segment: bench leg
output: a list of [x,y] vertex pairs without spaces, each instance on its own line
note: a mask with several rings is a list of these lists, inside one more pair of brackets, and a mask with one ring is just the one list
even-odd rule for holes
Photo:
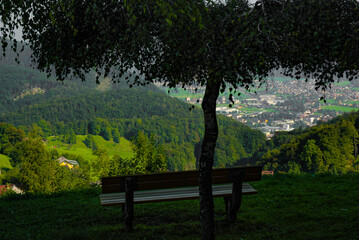
[[242,199],[242,189],[243,177],[243,173],[238,173],[235,177],[232,188],[232,196],[228,197],[224,197],[225,204],[226,208],[227,219],[226,220],[228,224],[232,223],[236,221],[237,213],[239,210],[241,205]]
[[133,193],[134,187],[134,182],[132,178],[126,178],[125,183],[125,204],[123,210],[124,220],[125,224],[125,228],[126,232],[132,232],[133,230],[134,209],[134,191]]

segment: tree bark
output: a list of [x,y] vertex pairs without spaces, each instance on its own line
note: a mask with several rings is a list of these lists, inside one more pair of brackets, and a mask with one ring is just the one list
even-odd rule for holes
[[204,114],[205,132],[202,144],[202,149],[199,164],[199,182],[200,204],[201,232],[203,240],[212,240],[215,238],[214,211],[214,207],[212,191],[212,168],[214,160],[215,147],[218,135],[218,126],[216,114],[216,102],[219,94],[220,84],[221,84],[219,78],[216,83],[213,78],[212,81],[208,81],[202,104],[202,109]]

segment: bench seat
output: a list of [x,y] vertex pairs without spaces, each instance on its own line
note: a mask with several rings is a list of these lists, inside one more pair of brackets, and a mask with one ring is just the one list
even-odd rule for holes
[[[189,187],[170,189],[148,190],[138,191],[134,191],[134,203],[146,203],[151,202],[170,201],[190,199],[195,199],[199,198],[199,190],[198,186],[194,187]],[[101,194],[100,197],[101,205],[106,206],[121,205],[125,205],[125,192],[120,193],[113,193]],[[213,196],[216,197],[228,197],[232,195],[232,183],[228,184],[214,185],[212,186]],[[242,183],[242,194],[256,194],[257,190],[252,187],[249,183]]]
[[[101,206],[107,206],[122,205],[122,207],[126,231],[131,232],[133,229],[134,209],[134,205],[138,203],[144,203],[193,199],[199,199],[199,178],[200,174],[198,170],[190,170],[192,171],[169,172],[150,174],[144,174],[126,175],[114,177],[106,177],[102,178],[102,193],[100,197]],[[212,193],[213,197],[224,197],[226,213],[226,220],[229,224],[234,222],[241,205],[242,199],[242,195],[258,193],[248,182],[261,180],[262,166],[247,166],[241,167],[214,169],[212,171]]]

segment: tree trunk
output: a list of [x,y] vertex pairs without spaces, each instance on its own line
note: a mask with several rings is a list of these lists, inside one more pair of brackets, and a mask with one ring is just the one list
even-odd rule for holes
[[214,206],[212,192],[212,168],[214,160],[214,155],[216,143],[218,135],[218,127],[216,113],[216,103],[219,93],[220,85],[220,81],[216,82],[212,79],[214,81],[208,81],[202,105],[204,116],[205,132],[202,144],[202,148],[199,165],[199,182],[200,204],[201,229],[202,239],[205,240],[211,240],[215,238],[214,232]]

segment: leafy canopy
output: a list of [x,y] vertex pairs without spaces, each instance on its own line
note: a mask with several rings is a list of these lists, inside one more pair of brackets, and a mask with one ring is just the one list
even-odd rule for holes
[[359,39],[358,26],[359,11],[357,1],[353,0],[265,0],[257,1],[253,8],[247,1],[228,0],[224,1],[199,0],[195,1],[181,0],[172,1],[154,0],[95,0],[90,3],[86,1],[60,0],[35,1],[31,0],[15,1],[3,0],[0,6],[1,20],[3,24],[1,31],[3,47],[6,47],[8,38],[13,39],[12,49],[17,48],[14,32],[17,27],[22,26],[24,39],[34,51],[33,59],[39,68],[49,74],[54,71],[60,80],[71,74],[84,79],[86,73],[95,70],[98,76],[112,74],[115,80],[120,78],[128,70],[136,76],[135,84],[144,84],[157,81],[174,88],[178,83],[184,87],[193,83],[204,85],[211,79],[222,82],[222,91],[229,84],[234,91],[239,85],[248,88],[254,85],[254,79],[263,80],[274,69],[280,69],[288,75],[315,79],[318,87],[325,89],[333,82],[333,78],[344,77],[352,78],[358,76],[358,49],[356,45]]

